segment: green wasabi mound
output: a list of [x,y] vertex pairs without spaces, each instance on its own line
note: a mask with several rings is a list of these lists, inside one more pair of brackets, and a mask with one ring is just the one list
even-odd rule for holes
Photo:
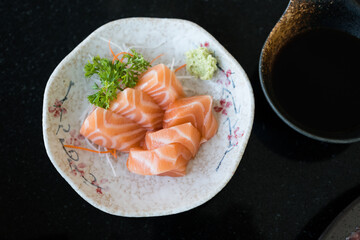
[[186,69],[190,74],[203,80],[208,80],[212,78],[214,73],[217,69],[217,61],[213,54],[208,48],[204,47],[199,47],[199,48],[186,52]]

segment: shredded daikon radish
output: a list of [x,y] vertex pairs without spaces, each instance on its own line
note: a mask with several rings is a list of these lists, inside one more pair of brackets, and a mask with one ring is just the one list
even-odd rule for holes
[[[123,51],[123,50],[120,46],[113,42],[110,42],[110,44],[114,45],[116,47],[121,51]],[[109,43],[109,39],[106,39],[102,37],[99,37],[100,39],[108,43]]]
[[166,41],[164,41],[158,44],[159,45],[152,46],[148,46],[148,47],[140,45],[134,45],[127,48],[130,49],[154,49],[159,47],[166,43]]
[[[107,161],[110,166],[111,169],[114,176],[115,178],[117,176],[114,168],[112,163],[111,162],[109,155],[110,154],[105,154],[105,157]],[[107,151],[109,149],[105,148],[103,148]]]
[[90,142],[90,139],[89,141],[86,137],[85,140],[85,141],[87,145],[90,149],[98,151],[98,144],[96,147],[94,143]]
[[[128,52],[132,49],[139,49],[141,52],[141,49],[156,49],[166,43],[166,41],[164,41],[154,46],[131,45],[128,46],[126,43],[119,44],[113,43],[115,42],[110,42],[111,45],[116,47],[116,50],[122,52]],[[108,151],[108,149],[99,145],[92,143],[89,139],[85,138],[85,145],[93,150],[99,151]],[[81,126],[87,117],[94,109],[93,105],[89,105],[89,106],[82,114],[80,118],[80,124]],[[108,152],[105,156],[107,163],[109,164],[113,174],[116,178],[116,172],[110,156]],[[175,66],[180,66],[180,62],[173,57],[171,63],[166,64],[173,72]],[[190,75],[179,75],[177,72],[177,78],[182,79],[193,79],[194,77]],[[92,76],[92,80],[99,84],[101,80],[97,77]],[[184,90],[189,93],[193,93],[194,91],[193,89],[184,87]],[[109,39],[107,39],[100,37],[101,40],[109,44]],[[98,156],[102,161],[105,155],[98,153]],[[92,59],[94,58],[89,53],[89,58]],[[155,55],[153,51],[152,55],[153,54]],[[186,72],[183,73],[186,74]]]
[[174,67],[175,62],[175,58],[172,58],[172,63],[170,69],[172,72]]

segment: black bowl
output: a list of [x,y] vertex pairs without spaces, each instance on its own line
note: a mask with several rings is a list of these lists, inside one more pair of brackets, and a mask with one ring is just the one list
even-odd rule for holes
[[[276,94],[274,90],[273,71],[276,58],[281,50],[293,39],[302,34],[310,31],[322,29],[329,29],[345,33],[356,38],[360,38],[360,4],[354,0],[291,0],[287,8],[278,22],[269,35],[263,47],[260,58],[259,66],[259,70],[261,85],[267,100],[278,116],[288,125],[300,133],[314,139],[328,142],[339,143],[348,143],[360,141],[360,121],[358,127],[354,128],[350,131],[337,131],[332,132],[314,128],[310,128],[303,124],[286,110]],[[356,62],[360,69],[360,55]],[[359,90],[359,103],[360,101],[360,88]],[[360,81],[360,77],[357,77],[357,81]]]

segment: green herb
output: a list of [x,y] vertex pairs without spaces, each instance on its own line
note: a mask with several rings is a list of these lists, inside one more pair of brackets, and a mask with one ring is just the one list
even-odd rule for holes
[[138,78],[140,74],[147,70],[150,65],[150,63],[144,59],[142,55],[131,49],[131,54],[127,53],[123,55],[123,63],[115,59],[114,64],[111,60],[97,56],[92,59],[92,62],[89,61],[84,68],[85,73],[85,77],[89,78],[95,74],[99,76],[101,84],[100,86],[94,83],[93,89],[97,91],[97,92],[87,97],[90,103],[103,108],[108,109],[112,100],[116,99],[118,90],[122,91],[128,87],[132,88],[137,84]]

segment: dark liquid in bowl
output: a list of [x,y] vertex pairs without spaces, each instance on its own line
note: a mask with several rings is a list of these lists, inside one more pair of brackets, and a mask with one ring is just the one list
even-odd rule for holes
[[324,137],[329,133],[350,132],[360,127],[360,39],[339,31],[321,29],[306,32],[289,41],[282,49],[279,53],[274,63],[272,80],[275,99],[275,104],[280,105],[280,110],[284,115],[288,116],[291,122],[299,127],[311,132],[323,133]]

